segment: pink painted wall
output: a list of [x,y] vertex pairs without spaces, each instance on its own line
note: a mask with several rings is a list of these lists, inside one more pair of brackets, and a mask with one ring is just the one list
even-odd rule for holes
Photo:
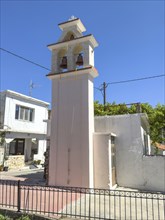
[[70,186],[89,187],[93,187],[93,140],[94,124],[93,101],[93,78],[90,74],[72,75],[68,73],[66,77],[62,78],[56,78],[52,80],[52,114],[51,123],[50,150],[49,173],[49,178],[48,185]]

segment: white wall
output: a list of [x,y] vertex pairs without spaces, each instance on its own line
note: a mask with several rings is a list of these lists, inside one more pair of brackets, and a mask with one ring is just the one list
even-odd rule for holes
[[[19,99],[15,98],[6,97],[5,114],[4,124],[9,126],[10,127],[12,131],[19,131],[33,133],[37,133],[41,134],[42,133],[46,134],[46,128],[47,124],[44,122],[42,121],[48,118],[48,110],[46,107],[38,105],[34,103],[31,103],[26,100]],[[20,105],[31,108],[35,109],[34,121],[32,122],[20,120],[15,119],[15,113],[16,105]]]
[[25,139],[24,156],[25,154],[25,162],[29,161],[31,158],[31,153],[32,139],[28,138],[29,139]]
[[47,138],[49,138],[51,133],[51,119],[47,119],[49,120],[46,120],[47,126]]
[[[165,176],[165,168],[163,165],[165,158],[161,158],[147,157],[143,156],[143,151],[144,147],[143,142],[141,128],[141,118],[140,114],[134,114],[132,115],[106,116],[104,117],[95,117],[95,132],[111,132],[116,134],[115,144],[116,148],[116,161],[117,177],[117,181],[118,185],[127,187],[136,188],[147,190],[153,190],[164,191],[165,189],[164,174]],[[155,183],[159,180],[159,184]]]
[[122,186],[126,186],[126,185],[130,187],[134,185],[135,181],[136,178],[137,185],[140,185],[139,178],[137,180],[137,174],[141,168],[141,164],[136,162],[140,156],[141,158],[143,153],[142,148],[141,131],[141,127],[138,114],[137,116],[130,115],[121,115],[119,116],[96,117],[95,120],[95,132],[106,132],[115,133],[116,135],[116,139],[115,143],[116,149],[116,159],[117,179],[117,183]]
[[45,157],[44,158],[44,153],[46,150],[46,144],[47,144],[46,140],[39,140],[38,143],[38,154],[34,154],[34,160],[41,160],[41,163],[44,163]]
[[1,93],[0,94],[0,125],[1,125],[0,129],[3,129],[2,125],[4,125],[4,117],[5,103],[5,94]]

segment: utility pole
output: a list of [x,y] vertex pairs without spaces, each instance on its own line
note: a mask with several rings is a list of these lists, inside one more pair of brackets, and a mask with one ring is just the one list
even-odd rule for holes
[[105,108],[106,102],[106,84],[107,83],[103,82],[103,102]]
[[99,90],[102,94],[103,96],[103,100],[104,112],[106,109],[106,88],[107,88],[109,84],[105,82],[102,83],[104,84],[100,84],[102,85],[98,88],[95,87],[95,89]]
[[108,85],[108,84],[105,83],[107,82],[103,82],[103,89],[102,87],[103,93],[103,99],[104,111],[106,110],[106,89]]

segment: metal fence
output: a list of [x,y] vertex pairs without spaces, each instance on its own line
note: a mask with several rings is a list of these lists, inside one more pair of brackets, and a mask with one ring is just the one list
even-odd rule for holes
[[108,220],[112,219],[139,220],[165,220],[165,193],[149,192],[130,191],[112,190],[98,189],[94,189],[71,187],[58,187],[26,185],[22,182],[18,181],[14,181],[0,180],[0,207],[7,208],[12,208],[18,211],[26,213],[40,214],[45,216],[54,217],[54,218],[63,216],[72,217],[80,219],[101,219]]

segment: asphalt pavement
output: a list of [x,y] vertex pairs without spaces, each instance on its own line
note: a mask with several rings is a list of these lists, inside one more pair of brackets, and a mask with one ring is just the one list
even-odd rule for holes
[[0,172],[0,179],[11,180],[19,180],[24,182],[30,184],[45,185],[45,179],[43,178],[44,172],[44,168],[35,168],[31,169],[28,167],[24,167],[26,168],[12,170]]

